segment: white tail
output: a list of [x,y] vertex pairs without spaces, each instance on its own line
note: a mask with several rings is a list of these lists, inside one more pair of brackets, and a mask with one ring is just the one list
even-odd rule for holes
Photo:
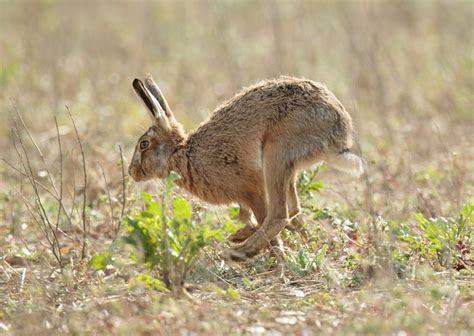
[[360,157],[353,153],[348,150],[344,151],[327,157],[326,160],[330,165],[337,169],[350,174],[355,177],[359,177],[364,171],[364,161]]

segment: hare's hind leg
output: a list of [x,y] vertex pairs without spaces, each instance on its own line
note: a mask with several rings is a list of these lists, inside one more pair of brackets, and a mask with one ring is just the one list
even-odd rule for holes
[[280,232],[289,222],[288,216],[287,199],[289,185],[293,180],[295,168],[293,163],[285,155],[284,144],[277,143],[273,143],[265,146],[264,157],[264,180],[268,198],[267,215],[262,225],[260,225],[257,231],[242,244],[234,249],[225,251],[224,256],[234,260],[242,260],[254,256],[263,248],[272,245],[271,243],[276,238]]

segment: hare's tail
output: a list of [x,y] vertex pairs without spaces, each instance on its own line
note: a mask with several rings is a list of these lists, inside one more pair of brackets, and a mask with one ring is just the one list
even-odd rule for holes
[[358,156],[350,151],[348,148],[342,150],[337,153],[329,155],[324,160],[331,166],[337,169],[350,174],[355,177],[359,177],[364,171],[365,162]]

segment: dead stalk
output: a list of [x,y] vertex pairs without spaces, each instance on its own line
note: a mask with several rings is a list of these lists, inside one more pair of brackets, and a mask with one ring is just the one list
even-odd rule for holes
[[98,161],[99,168],[100,166],[101,171],[104,181],[108,199],[109,204],[110,208],[110,214],[112,226],[112,228],[116,233],[115,217],[113,203],[111,195],[110,190],[104,169],[101,163],[99,162]]
[[74,128],[77,141],[78,142],[81,154],[83,167],[83,175],[84,179],[83,181],[84,185],[83,194],[82,220],[83,239],[82,243],[81,256],[81,260],[84,260],[86,256],[87,246],[87,235],[88,231],[86,214],[87,196],[87,170],[86,165],[85,156],[82,144],[77,128],[75,121],[70,110],[68,106],[66,106],[68,113]]
[[[58,209],[57,217],[56,222],[56,230],[58,229],[60,221],[61,213],[61,212],[63,208],[63,157],[61,139],[58,124],[57,117],[54,118],[55,122],[57,137],[58,145],[60,160],[60,164],[59,162],[60,168],[59,172],[60,176],[60,188],[59,201],[61,205]],[[65,214],[67,214],[66,211]]]
[[[125,173],[124,159],[123,154],[122,148],[119,144],[120,157],[121,161],[122,179],[122,203],[121,214],[120,218],[123,218],[125,212],[126,202],[126,192]],[[117,234],[120,229],[121,223],[121,220],[120,220],[118,225],[117,232]]]
[[[21,166],[26,173],[28,179],[34,191],[35,199],[36,212],[39,216],[41,220],[41,227],[50,245],[53,255],[57,261],[62,273],[62,257],[57,232],[52,223],[46,211],[35,180],[30,158],[29,159],[28,151],[21,137],[18,127],[15,121],[13,131],[13,144]],[[27,127],[26,126],[23,122],[23,127]],[[18,146],[19,143],[20,149]]]
[[51,173],[48,165],[44,157],[43,153],[41,149],[38,145],[35,139],[32,135],[28,127],[24,121],[21,114],[19,112],[16,105],[14,103],[14,108],[19,119],[28,137],[38,153],[39,154],[44,167],[47,173],[48,178],[52,187],[56,194],[57,195],[59,194],[58,193],[54,179]]
[[[47,175],[50,184],[53,190],[52,191],[37,181],[34,177],[34,175],[28,176],[15,167],[5,159],[2,160],[12,168],[25,177],[36,180],[34,182],[52,196],[59,206],[58,210],[58,214],[56,222],[56,229],[59,225],[60,214],[62,210],[66,214],[66,218],[70,226],[73,226],[71,216],[67,216],[67,213],[65,205],[63,201],[63,158],[62,147],[57,119],[55,116],[55,122],[59,152],[60,154],[60,168],[59,172],[60,176],[60,191],[57,190],[56,184],[52,173],[40,147],[28,127],[21,114],[14,103],[13,106],[22,126],[40,157]],[[15,130],[18,130],[17,125]]]
[[[29,176],[18,168],[16,167],[10,162],[4,158],[1,159],[1,160],[12,169],[19,174],[24,177],[29,178]],[[56,195],[40,182],[32,177],[37,185],[57,201],[59,200],[56,196]]]
[[[78,214],[82,219],[82,238],[70,236],[61,230],[60,225],[62,220],[66,220],[73,227],[72,219],[74,214],[76,194],[76,188],[74,188],[71,209],[67,210],[64,200],[65,193],[64,186],[64,161],[62,140],[60,134],[58,121],[56,116],[54,119],[56,131],[56,139],[59,152],[59,185],[54,177],[42,150],[15,105],[14,108],[18,117],[19,123],[15,121],[12,130],[13,146],[18,158],[19,163],[18,167],[5,159],[1,160],[21,176],[27,178],[33,192],[33,200],[19,190],[18,192],[28,212],[43,234],[53,255],[57,262],[61,273],[63,272],[63,259],[59,237],[60,234],[68,239],[81,241],[82,245],[82,259],[85,258],[87,250],[87,233],[88,231],[86,209],[87,201],[87,171],[84,151],[80,137],[76,125],[69,108],[67,108],[68,113],[74,127],[77,143],[78,142],[81,154],[84,179],[84,191],[82,209],[82,214]],[[47,175],[47,181],[46,185],[35,178],[35,171],[31,157],[31,153],[22,136],[23,131],[27,136],[29,142],[28,146],[32,146],[34,151],[39,155],[43,168]],[[45,197],[54,201],[58,208],[54,215],[50,215],[46,209]],[[109,189],[108,191],[110,203],[111,202]],[[113,207],[112,209],[112,217],[114,218]]]
[[22,268],[22,272],[20,280],[20,287],[19,292],[21,293],[23,291],[25,279],[26,277],[26,273],[27,269],[28,268],[24,267]]
[[172,266],[170,262],[169,250],[168,245],[169,247],[168,235],[167,231],[168,231],[166,215],[166,192],[162,192],[162,216],[161,221],[162,219],[163,242],[164,246],[163,251],[165,252],[163,258],[163,275],[164,283],[171,289],[174,294],[175,292],[175,288],[174,283],[172,278],[173,274]]
[[[374,249],[378,257],[383,257],[382,245],[381,242],[380,233],[377,227],[377,214],[374,208],[373,200],[373,196],[372,185],[369,178],[369,174],[368,169],[366,164],[364,164],[362,177],[364,182],[365,188],[365,201],[368,213],[370,214],[369,239],[370,243]],[[362,159],[365,161],[361,146],[359,141],[355,140],[354,142],[358,152]]]

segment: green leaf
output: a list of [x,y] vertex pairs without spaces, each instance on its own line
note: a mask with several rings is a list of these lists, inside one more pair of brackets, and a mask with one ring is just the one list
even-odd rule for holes
[[173,213],[175,217],[178,221],[190,220],[192,216],[192,207],[185,199],[181,197],[178,197],[174,199],[173,204]]
[[230,207],[229,210],[229,217],[233,220],[238,220],[239,215],[241,210],[239,207]]
[[172,171],[169,176],[165,179],[165,193],[164,191],[165,197],[168,197],[170,194],[174,184],[174,180],[175,181],[181,178],[180,175],[173,171]]
[[141,194],[145,205],[146,212],[150,213],[148,214],[142,213],[142,216],[147,217],[147,215],[150,215],[150,217],[156,217],[161,220],[162,214],[162,206],[161,204],[154,201],[151,195],[148,194],[144,192]]
[[226,292],[226,297],[236,302],[240,303],[241,301],[240,295],[236,290],[231,287],[229,287]]
[[307,187],[306,191],[309,192],[316,191],[318,192],[323,189],[324,185],[323,181],[319,180],[316,181]]
[[460,211],[459,216],[458,223],[463,226],[465,223],[474,224],[474,218],[473,209],[473,205],[470,203],[466,203],[462,209]]
[[129,285],[132,288],[136,287],[139,283],[143,285],[147,288],[155,290],[161,292],[167,292],[169,291],[165,284],[161,281],[151,276],[146,274],[141,273],[136,276],[137,277],[132,278],[132,280]]
[[321,266],[326,256],[328,249],[328,245],[326,244],[324,244],[321,249],[317,252],[314,258],[314,262],[318,265],[316,266]]
[[332,213],[331,215],[331,210],[327,208],[323,208],[321,209],[314,206],[311,207],[311,211],[313,214],[313,219],[316,220],[332,219],[333,217]]
[[97,270],[102,270],[106,268],[106,266],[112,262],[112,260],[110,252],[104,252],[106,253],[96,255],[92,257],[89,263],[89,264]]
[[234,234],[235,233],[245,226],[245,224],[239,223],[234,223],[230,221],[226,221],[224,224],[223,230],[228,233],[230,234]]
[[420,228],[423,230],[425,230],[427,225],[429,224],[429,221],[420,213],[416,213],[415,215],[415,219],[416,219],[418,223]]

